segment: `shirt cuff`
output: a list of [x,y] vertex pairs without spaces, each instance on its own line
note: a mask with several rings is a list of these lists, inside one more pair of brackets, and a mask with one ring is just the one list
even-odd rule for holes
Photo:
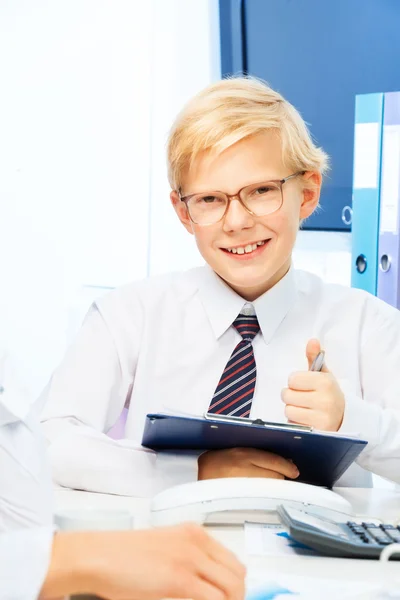
[[156,477],[159,483],[155,492],[156,493],[173,486],[197,481],[198,477],[198,458],[204,451],[196,451],[174,452],[164,451],[157,453],[157,458],[156,463],[157,473]]
[[49,527],[38,527],[29,529],[19,530],[0,534],[0,579],[1,583],[0,600],[34,600],[38,598],[48,571],[51,553],[53,537],[53,529]]
[[378,405],[373,405],[354,395],[346,395],[345,400],[345,409],[342,424],[338,432],[351,436],[355,436],[368,442],[367,452],[380,443],[381,417],[381,409]]

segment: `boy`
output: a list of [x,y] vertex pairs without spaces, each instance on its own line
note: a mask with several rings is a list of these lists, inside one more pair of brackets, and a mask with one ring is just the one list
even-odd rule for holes
[[[94,304],[76,341],[47,388],[47,404],[43,417],[55,481],[64,486],[102,492],[146,496],[171,485],[194,480],[225,476],[298,477],[295,464],[265,451],[238,449],[192,455],[148,452],[140,447],[146,413],[168,411],[197,415],[209,411],[277,421],[288,420],[329,431],[356,432],[370,443],[340,483],[370,486],[370,471],[400,482],[400,417],[398,397],[400,386],[400,316],[398,311],[361,291],[323,283],[318,277],[292,269],[291,256],[299,225],[317,209],[322,178],[327,169],[327,155],[314,145],[300,115],[284,98],[256,79],[236,78],[214,83],[191,100],[173,125],[168,144],[168,162],[172,204],[183,226],[193,236],[207,266],[189,271],[152,279],[120,288]],[[124,406],[129,406],[125,441],[112,441],[105,434],[117,420]],[[322,346],[326,353],[326,365],[322,372],[310,372],[308,368]]]

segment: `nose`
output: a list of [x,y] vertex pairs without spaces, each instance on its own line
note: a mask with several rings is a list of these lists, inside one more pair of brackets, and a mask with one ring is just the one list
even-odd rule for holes
[[254,219],[252,215],[248,212],[237,197],[232,197],[226,214],[224,218],[223,226],[223,230],[226,232],[238,231],[242,229],[251,228],[254,224]]

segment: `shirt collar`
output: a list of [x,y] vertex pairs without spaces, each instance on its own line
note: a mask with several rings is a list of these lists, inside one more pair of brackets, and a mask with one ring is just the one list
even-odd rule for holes
[[[249,303],[230,288],[210,267],[205,266],[198,290],[200,298],[216,338],[220,337],[231,325],[242,309],[244,305]],[[293,267],[288,272],[276,285],[250,304],[254,306],[264,341],[268,344],[295,301],[297,292]]]

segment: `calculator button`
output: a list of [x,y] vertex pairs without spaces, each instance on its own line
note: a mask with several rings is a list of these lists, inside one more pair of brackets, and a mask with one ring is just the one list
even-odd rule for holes
[[383,545],[388,545],[392,543],[392,539],[391,541],[387,536],[375,536],[375,539],[378,544]]
[[383,524],[379,527],[385,531],[391,531],[393,530],[397,532],[397,527],[393,526],[395,525],[387,524]]
[[388,536],[389,534],[393,542],[398,543],[400,543],[400,535],[395,533],[390,532],[389,531]]
[[347,526],[353,531],[358,530],[363,530],[361,523],[349,522],[347,522]]
[[365,529],[380,529],[380,525],[379,525],[375,523],[371,523],[363,522],[362,525]]
[[368,534],[374,537],[379,536],[385,536],[385,532],[384,532],[379,528],[369,528],[365,530],[367,534]]

